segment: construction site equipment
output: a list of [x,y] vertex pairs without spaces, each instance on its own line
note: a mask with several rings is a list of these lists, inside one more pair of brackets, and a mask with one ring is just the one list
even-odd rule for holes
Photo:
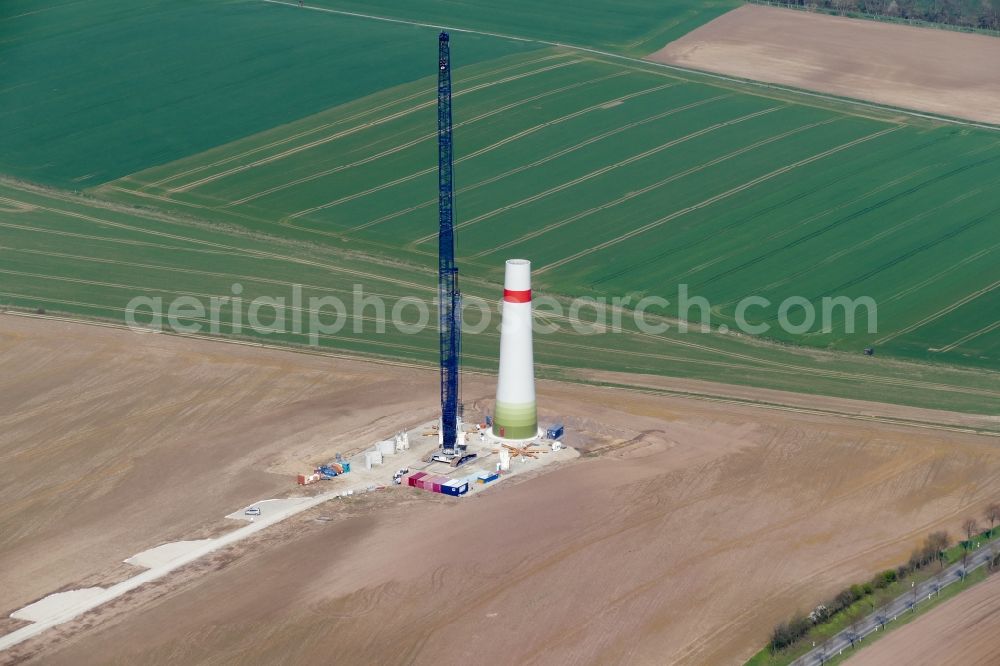
[[327,465],[321,465],[315,469],[315,473],[321,475],[319,476],[325,480],[329,480],[339,475],[343,471],[338,472],[334,467]]
[[316,482],[320,480],[321,478],[320,474],[316,473],[310,475],[298,474],[297,481],[299,485],[309,485]]
[[373,451],[369,451],[365,452],[365,461],[366,469],[371,469],[375,465],[379,465],[383,464],[383,457],[381,452],[377,450]]
[[499,462],[497,467],[497,471],[509,471],[511,458],[511,451],[505,448],[499,449]]
[[429,475],[424,472],[418,472],[406,478],[408,486],[452,496],[458,496],[466,494],[469,488],[468,482],[463,479],[450,479],[443,476],[433,475]]
[[439,36],[438,83],[437,109],[438,113],[439,227],[439,300],[440,391],[442,415],[442,429],[441,452],[446,455],[455,454],[457,421],[460,415],[459,394],[460,337],[461,333],[461,302],[458,284],[458,270],[455,264],[454,221],[453,216],[453,167],[450,46],[448,33],[442,31]]
[[537,460],[537,454],[540,453],[546,452],[546,449],[532,445],[520,447],[504,443],[502,447],[508,451],[511,457],[529,457]]
[[461,455],[456,455],[451,459],[449,463],[451,467],[456,468],[468,462],[477,458],[478,454],[474,453],[469,453]]

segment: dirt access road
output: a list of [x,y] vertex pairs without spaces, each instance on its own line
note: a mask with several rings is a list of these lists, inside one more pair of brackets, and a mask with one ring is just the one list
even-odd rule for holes
[[[467,500],[452,500],[403,487],[318,507],[0,655],[0,663],[304,663],[336,657],[344,663],[459,663],[487,655],[493,663],[733,663],[756,652],[775,622],[906,556],[928,530],[955,528],[962,517],[1000,495],[1000,446],[997,438],[541,381],[538,401],[546,416],[562,415],[568,427],[567,442],[591,453],[544,474],[514,479]],[[2,412],[0,505],[5,523],[0,552],[6,606],[66,587],[78,587],[125,557],[165,541],[196,538],[219,528],[219,515],[289,486],[288,472],[321,451],[371,439],[435,410],[436,372],[75,324],[0,316],[0,348]],[[491,378],[470,377],[465,386],[468,409],[490,408]]]
[[650,56],[650,60],[718,73],[880,103],[892,106],[1000,125],[1000,38],[841,17],[803,11],[745,4],[677,40]]

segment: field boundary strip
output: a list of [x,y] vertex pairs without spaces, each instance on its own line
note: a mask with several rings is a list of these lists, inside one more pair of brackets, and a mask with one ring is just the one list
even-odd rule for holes
[[284,0],[258,0],[265,3],[372,20],[409,25],[453,32],[483,35],[524,42],[531,42],[589,53],[600,56],[639,64],[648,67],[666,69],[741,85],[773,90],[846,104],[860,106],[886,112],[905,114],[912,117],[1000,132],[1000,126],[916,111],[911,109],[889,106],[852,98],[848,98],[736,77],[732,77],[701,70],[656,62],[594,48],[553,41],[458,27],[440,25],[362,13],[308,5],[299,6],[297,3]]
[[[601,386],[609,389],[654,395],[667,395],[676,397],[756,408],[844,418],[899,426],[942,430],[995,437],[1000,437],[1000,432],[955,425],[895,418],[876,415],[844,412],[761,401],[743,400],[722,394],[715,394],[589,381],[584,379],[561,378],[557,379],[545,378],[544,381],[592,386]],[[436,368],[436,364],[404,361],[363,355],[244,340],[219,336],[165,331],[151,334],[167,335],[225,344],[231,344],[262,348],[281,352],[305,354],[390,366],[432,371]],[[0,315],[59,321],[75,324],[98,326],[126,331],[133,331],[127,325],[114,322],[13,311],[3,311]],[[470,374],[489,377],[496,375],[492,372],[469,369]]]

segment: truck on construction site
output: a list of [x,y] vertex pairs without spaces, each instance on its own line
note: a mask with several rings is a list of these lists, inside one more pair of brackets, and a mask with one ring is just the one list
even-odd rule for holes
[[308,485],[320,480],[330,480],[340,475],[350,472],[350,462],[341,459],[338,453],[337,460],[324,465],[318,466],[311,475],[298,474],[297,480],[299,485]]
[[350,471],[350,463],[346,462],[341,463],[335,461],[325,465],[321,465],[314,470],[315,474],[320,474],[324,480],[329,480],[339,475],[346,473]]

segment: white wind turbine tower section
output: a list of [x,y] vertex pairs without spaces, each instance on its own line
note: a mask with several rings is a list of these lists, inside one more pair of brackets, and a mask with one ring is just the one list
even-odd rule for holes
[[505,264],[504,298],[502,308],[501,338],[496,403],[492,432],[495,437],[511,440],[528,440],[538,436],[537,414],[533,367],[532,315],[530,261],[521,259],[510,259]]

